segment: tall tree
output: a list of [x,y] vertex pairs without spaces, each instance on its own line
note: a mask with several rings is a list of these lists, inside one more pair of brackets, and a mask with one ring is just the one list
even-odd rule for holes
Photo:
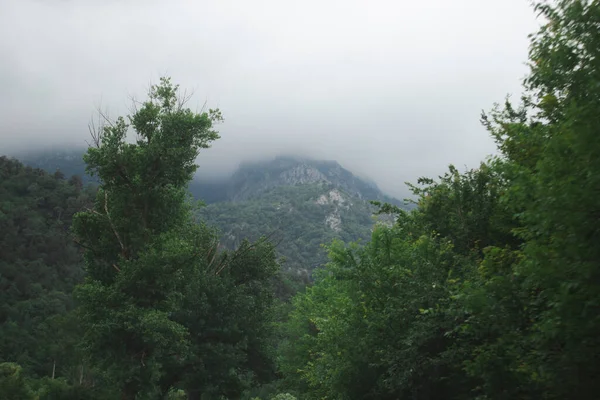
[[600,379],[598,359],[600,352],[600,253],[599,240],[600,134],[600,0],[560,0],[536,2],[535,8],[546,20],[538,33],[532,36],[530,51],[531,71],[525,82],[526,95],[518,108],[507,102],[482,118],[497,143],[502,155],[473,173],[459,174],[454,168],[438,182],[422,178],[425,188],[414,188],[419,197],[419,209],[407,216],[401,216],[393,229],[375,229],[370,243],[359,251],[333,246],[331,263],[313,288],[295,300],[295,308],[288,326],[291,339],[281,356],[281,367],[295,387],[306,391],[312,398],[366,398],[370,395],[377,398],[456,399],[597,399]]
[[282,346],[280,365],[291,386],[308,394],[310,398],[337,397],[352,399],[376,398],[380,399],[411,398],[424,399],[457,398],[470,392],[476,381],[463,372],[464,352],[472,350],[468,344],[460,348],[454,348],[454,333],[466,319],[453,299],[459,282],[471,278],[482,255],[481,248],[493,243],[511,242],[509,218],[498,201],[498,193],[505,185],[500,176],[501,163],[481,164],[480,169],[460,174],[454,167],[437,182],[430,179],[421,179],[422,187],[411,186],[419,200],[419,208],[413,212],[406,213],[388,205],[382,207],[382,211],[399,213],[394,227],[377,226],[372,233],[371,241],[363,247],[353,246],[347,247],[338,242],[330,246],[330,262],[320,274],[314,287],[295,299],[290,321],[286,325],[289,341]]
[[514,267],[515,276],[523,277],[523,290],[531,296],[528,310],[532,311],[526,345],[521,347],[520,369],[543,388],[544,397],[562,399],[571,398],[584,399],[597,397],[600,372],[597,356],[600,352],[600,320],[598,316],[600,301],[600,226],[598,222],[600,203],[598,192],[600,185],[600,46],[600,0],[538,1],[535,7],[545,19],[543,27],[533,36],[530,52],[531,72],[525,82],[528,95],[518,110],[509,104],[491,114],[486,120],[504,155],[511,164],[511,187],[506,196],[506,202],[520,205],[522,209],[518,215],[522,224],[519,234],[526,241],[518,263]]
[[[204,256],[197,247],[204,233],[193,221],[191,204],[186,200],[186,187],[197,167],[195,161],[200,151],[220,136],[211,127],[223,118],[218,110],[196,113],[185,107],[185,98],[178,97],[178,86],[172,84],[169,78],[161,78],[160,84],[151,86],[148,100],[126,120],[121,117],[113,122],[109,121],[94,135],[95,147],[90,147],[84,158],[89,173],[98,177],[101,183],[93,209],[76,214],[72,227],[79,244],[85,248],[86,281],[75,292],[80,307],[79,313],[85,332],[83,342],[86,352],[93,361],[121,391],[124,399],[155,397],[166,390],[159,385],[167,366],[177,365],[187,358],[190,347],[189,334],[184,325],[173,320],[172,314],[178,310],[191,279],[197,276],[198,260]],[[133,128],[138,135],[134,143],[127,143],[128,128]]]

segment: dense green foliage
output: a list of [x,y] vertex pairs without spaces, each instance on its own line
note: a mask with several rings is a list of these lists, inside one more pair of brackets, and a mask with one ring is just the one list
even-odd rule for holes
[[[320,196],[336,189],[333,185],[321,184],[308,184],[306,185],[283,186],[269,190],[257,197],[242,201],[214,203],[199,210],[200,217],[208,223],[219,228],[223,234],[222,242],[226,247],[235,248],[245,238],[255,240],[264,235],[269,235],[270,239],[277,244],[278,253],[285,258],[284,268],[295,271],[310,271],[326,262],[326,252],[321,248],[322,244],[328,243],[335,238],[347,241],[354,241],[368,239],[373,221],[372,216],[374,209],[370,204],[337,191],[343,197],[341,205],[337,202],[317,203]],[[334,229],[326,223],[329,215],[340,218],[339,229]]]
[[[186,108],[177,96],[177,87],[164,78],[160,84],[151,88],[149,100],[129,118],[129,124],[122,118],[103,127],[95,138],[96,147],[90,148],[84,158],[91,173],[98,176],[101,182],[94,209],[76,215],[72,226],[78,241],[85,249],[87,279],[75,292],[79,305],[78,313],[84,332],[82,344],[91,361],[121,393],[122,398],[151,398],[166,395],[175,385],[185,389],[192,398],[203,396],[238,396],[248,383],[268,373],[265,337],[272,300],[271,278],[278,271],[273,248],[268,242],[243,243],[233,252],[219,252],[215,232],[193,220],[193,208],[187,196],[187,183],[192,179],[199,150],[219,137],[211,125],[222,118],[218,110],[197,114]],[[135,143],[126,143],[126,137],[130,124],[138,135]]]
[[[93,374],[77,347],[81,334],[74,310],[74,304],[71,293],[75,285],[82,281],[84,274],[82,267],[82,253],[73,242],[69,229],[74,214],[93,203],[94,192],[93,188],[84,188],[81,179],[76,176],[66,180],[61,173],[49,174],[41,170],[24,166],[18,161],[2,157],[0,163],[0,282],[1,288],[0,367],[2,376],[0,384],[0,397],[20,399],[33,398],[77,398],[76,391],[85,389],[89,398],[99,391],[90,387],[93,383]],[[71,383],[77,383],[79,388],[72,387]]]
[[[450,398],[452,393],[474,386],[455,362],[463,359],[453,349],[452,334],[465,319],[464,312],[456,308],[453,299],[459,286],[474,275],[482,256],[478,245],[494,235],[501,236],[502,228],[486,226],[487,217],[502,222],[502,210],[493,196],[486,197],[500,182],[492,168],[484,166],[461,177],[454,169],[437,183],[423,179],[425,194],[418,209],[410,214],[401,212],[394,227],[377,226],[367,246],[345,246],[339,241],[329,247],[330,264],[320,274],[316,285],[295,300],[295,307],[287,327],[291,341],[283,346],[281,366],[291,385],[312,394],[316,398],[341,396],[345,398]],[[453,230],[445,231],[453,223]]]
[[[247,388],[274,379],[272,331],[274,284],[278,269],[274,247],[268,240],[244,241],[230,251],[219,246],[218,233],[195,219],[195,203],[188,197],[187,185],[194,173],[199,150],[218,137],[211,124],[221,119],[218,110],[196,115],[177,98],[178,88],[165,79],[151,89],[149,98],[131,117],[108,121],[94,137],[95,143],[84,156],[90,173],[98,178],[101,186],[85,193],[77,176],[65,183],[60,173],[51,175],[2,157],[2,279],[3,291],[2,362],[0,397],[16,395],[42,399],[61,398],[151,398],[176,397],[177,390],[190,398],[239,397]],[[134,144],[126,141],[130,125],[139,134]],[[15,386],[22,388],[22,394],[13,394]]]
[[286,325],[288,342],[283,345],[279,362],[288,386],[311,398],[513,399],[595,399],[600,389],[600,369],[597,358],[600,353],[600,257],[598,224],[600,164],[597,155],[600,150],[600,64],[600,3],[596,1],[559,1],[553,6],[542,2],[535,7],[548,21],[532,39],[530,76],[525,81],[526,95],[518,109],[508,102],[483,116],[483,122],[497,142],[502,155],[463,175],[453,168],[437,181],[423,178],[412,189],[418,199],[418,209],[409,214],[401,212],[394,228],[378,227],[364,248],[334,243],[330,248],[330,261],[314,286],[296,298],[290,320]]
[[68,344],[56,335],[65,336],[60,326],[67,323],[64,316],[74,307],[70,295],[75,284],[79,283],[84,275],[81,266],[81,254],[72,241],[69,230],[74,213],[91,204],[93,193],[81,186],[81,180],[75,177],[67,181],[60,173],[51,175],[41,170],[23,166],[20,162],[2,156],[0,165],[0,360],[17,362],[30,373],[38,375],[49,375],[56,364],[60,375],[68,364],[70,355],[62,345]]

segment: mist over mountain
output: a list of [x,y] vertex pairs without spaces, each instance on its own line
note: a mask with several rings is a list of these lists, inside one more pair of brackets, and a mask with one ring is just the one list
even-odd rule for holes
[[[347,242],[368,239],[373,225],[378,221],[385,223],[390,221],[384,216],[374,217],[375,207],[369,202],[375,200],[409,208],[404,202],[383,193],[373,181],[360,178],[334,160],[322,160],[289,155],[284,155],[268,159],[241,163],[235,172],[228,176],[217,175],[211,179],[197,176],[189,185],[189,191],[195,199],[201,200],[207,205],[198,212],[198,217],[221,232],[221,245],[234,250],[245,239],[255,241],[266,235],[277,244],[278,253],[285,259],[282,264],[284,269],[308,278],[313,270],[326,262],[326,252],[323,246],[338,238]],[[98,184],[96,179],[86,174],[83,160],[84,148],[66,148],[20,154],[19,159],[27,165],[53,173],[59,171],[66,176],[80,175],[84,183]]]
[[383,193],[373,181],[360,178],[340,165],[337,161],[329,160],[319,160],[288,155],[262,161],[242,163],[230,177],[210,180],[198,178],[190,185],[190,189],[195,196],[209,202],[228,200],[237,202],[250,199],[279,186],[285,186],[304,185],[321,183],[330,184],[343,190],[349,194],[363,200],[376,200],[390,202],[398,205],[403,204],[397,199]]
[[321,245],[330,243],[335,239],[341,239],[347,242],[366,240],[369,236],[374,223],[389,221],[384,217],[374,218],[375,207],[368,201],[377,200],[404,207],[404,203],[385,194],[373,183],[359,178],[335,161],[314,160],[289,156],[282,156],[271,160],[244,164],[226,181],[206,185],[197,181],[189,187],[195,197],[209,199],[210,204],[199,211],[200,217],[209,224],[219,227],[222,233],[222,243],[229,248],[236,248],[245,238],[253,242],[263,236],[268,236],[278,244],[279,253],[285,257],[282,268],[306,275],[326,262],[326,251]]
[[[190,192],[197,198],[209,203],[220,201],[238,201],[247,199],[278,186],[314,183],[329,183],[341,188],[354,196],[367,201],[376,200],[388,202],[402,206],[404,202],[384,193],[373,180],[358,176],[363,174],[351,172],[334,160],[325,160],[293,155],[282,155],[257,161],[246,161],[241,163],[233,173],[225,174],[223,172],[200,167],[195,178],[190,184]],[[97,182],[96,178],[88,175],[82,157],[86,150],[82,147],[69,147],[63,148],[56,147],[46,150],[35,150],[16,152],[10,155],[33,167],[40,168],[50,172],[59,170],[67,176],[80,175],[84,182]]]

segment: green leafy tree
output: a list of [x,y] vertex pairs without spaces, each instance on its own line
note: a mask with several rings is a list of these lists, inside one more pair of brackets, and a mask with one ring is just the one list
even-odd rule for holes
[[0,394],[3,399],[12,400],[31,400],[35,399],[34,394],[27,384],[22,374],[22,369],[18,364],[12,363],[0,363]]
[[[192,209],[186,199],[186,187],[196,169],[195,160],[200,149],[208,147],[218,136],[211,126],[222,118],[218,110],[198,114],[191,111],[178,96],[178,88],[167,78],[162,78],[160,84],[152,86],[148,100],[127,120],[120,118],[103,126],[94,137],[96,147],[90,148],[84,158],[90,173],[98,177],[101,183],[93,210],[76,214],[72,227],[78,241],[85,249],[86,281],[76,289],[80,318],[84,330],[83,345],[90,358],[121,391],[123,398],[156,396],[169,390],[160,385],[166,366],[177,365],[187,358],[190,350],[190,339],[186,327],[171,317],[182,304],[183,296],[199,268],[197,260],[203,256],[195,245],[202,240],[203,233],[191,218]],[[126,140],[130,126],[138,133],[135,142],[129,144]]]
[[[339,397],[351,399],[368,398],[459,398],[477,384],[475,380],[464,373],[462,362],[470,347],[455,348],[454,333],[467,318],[456,303],[456,294],[461,282],[476,273],[478,262],[482,257],[479,247],[483,241],[509,236],[497,197],[489,194],[502,189],[498,177],[499,164],[485,165],[461,175],[453,168],[437,182],[422,179],[423,188],[412,187],[420,199],[416,212],[407,213],[394,207],[382,205],[382,211],[398,213],[394,227],[376,226],[369,243],[362,248],[356,245],[348,247],[338,241],[329,247],[330,264],[320,273],[316,284],[294,300],[294,310],[286,326],[288,342],[283,344],[280,358],[280,367],[290,387],[309,394],[310,398]],[[491,228],[488,223],[489,219],[503,222]]]
[[273,280],[279,269],[273,245],[263,238],[253,243],[244,240],[236,249],[224,250],[218,240],[218,232],[195,218],[196,210],[188,200],[187,185],[196,169],[195,162],[199,149],[205,148],[219,136],[212,129],[213,123],[222,120],[219,111],[197,114],[185,108],[177,96],[177,88],[166,78],[150,90],[150,98],[128,120],[138,135],[135,143],[127,143],[126,136],[129,126],[122,117],[109,124],[95,137],[97,147],[90,148],[85,158],[90,172],[97,175],[101,182],[94,209],[77,215],[72,228],[85,250],[87,281],[77,288],[78,312],[84,329],[83,346],[96,368],[105,374],[108,384],[118,388],[123,398],[160,398],[184,390],[189,398],[239,398],[244,390],[273,378],[274,369],[272,358],[272,330]]
[[375,229],[370,243],[360,250],[332,245],[329,262],[312,289],[294,299],[294,310],[286,326],[288,339],[280,354],[280,368],[286,376],[286,384],[307,393],[309,398],[584,399],[597,398],[600,376],[596,355],[600,353],[600,322],[597,311],[600,304],[598,226],[600,163],[596,155],[600,150],[600,63],[600,1],[537,2],[535,8],[546,20],[532,40],[530,54],[531,72],[525,82],[526,95],[518,108],[508,102],[483,116],[483,122],[496,140],[502,155],[463,175],[453,168],[437,182],[424,178],[413,189],[418,196],[418,208],[408,215],[387,204],[381,210],[400,214],[395,227]]
[[[508,102],[503,109],[498,108],[484,118],[510,166],[508,178],[512,182],[505,201],[520,206],[519,219],[522,226],[517,232],[525,242],[522,251],[512,264],[512,275],[521,282],[519,289],[528,299],[521,312],[531,322],[524,332],[525,338],[510,338],[509,332],[499,338],[516,348],[518,371],[527,377],[527,381],[537,386],[545,398],[569,399],[590,399],[597,396],[600,371],[595,355],[600,351],[600,322],[597,311],[600,300],[600,255],[597,241],[599,233],[597,219],[600,205],[596,189],[600,182],[600,165],[597,154],[600,149],[600,138],[598,134],[600,102],[600,1],[566,1],[538,2],[536,7],[546,22],[533,38],[530,53],[530,74],[524,83],[528,93],[521,106],[516,109]],[[506,265],[506,257],[495,251],[496,257],[489,257],[489,265]]]

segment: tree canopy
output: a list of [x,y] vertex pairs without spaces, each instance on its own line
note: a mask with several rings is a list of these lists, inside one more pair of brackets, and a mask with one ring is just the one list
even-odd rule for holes
[[508,100],[482,116],[482,121],[496,141],[501,154],[486,161],[477,169],[461,173],[453,167],[438,180],[424,178],[411,188],[418,199],[418,208],[412,213],[401,213],[394,228],[378,227],[364,248],[336,243],[330,247],[330,262],[314,286],[294,300],[294,309],[286,326],[288,338],[279,359],[289,387],[307,394],[307,398],[530,399],[596,399],[600,375],[596,355],[600,353],[598,307],[600,303],[600,276],[598,202],[600,137],[598,133],[600,102],[599,50],[600,46],[600,3],[596,1],[537,2],[535,9],[547,20],[538,33],[531,37],[530,73],[524,83],[525,94],[517,107]]

